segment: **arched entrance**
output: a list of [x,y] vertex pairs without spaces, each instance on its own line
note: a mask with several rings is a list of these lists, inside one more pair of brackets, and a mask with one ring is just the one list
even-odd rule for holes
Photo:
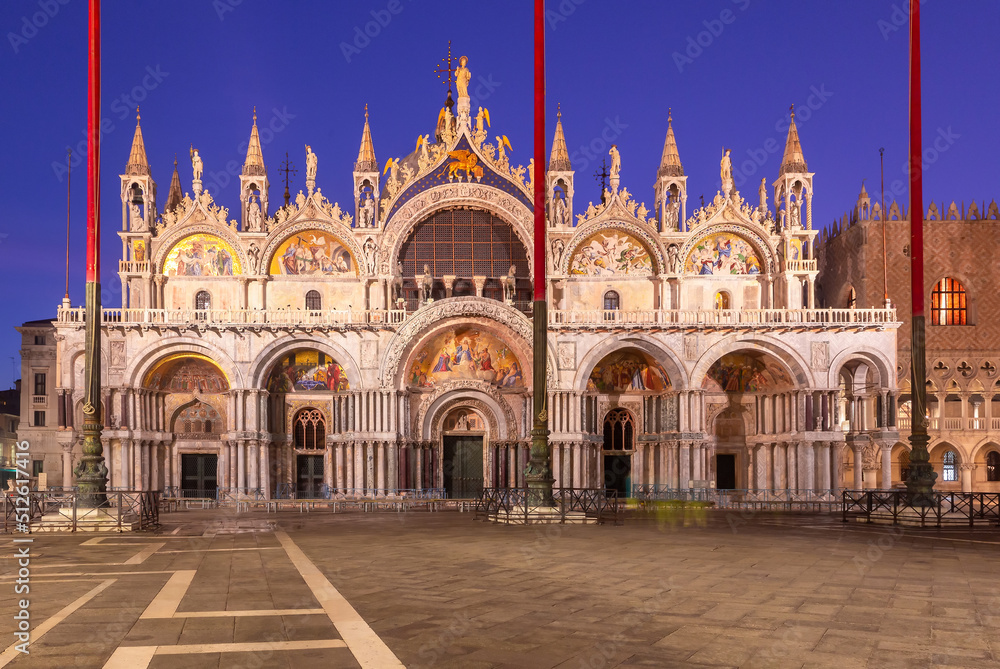
[[741,412],[738,408],[730,407],[719,413],[714,422],[713,431],[716,439],[715,478],[717,489],[735,489],[739,487],[739,478],[740,455],[746,451],[746,433],[744,420]]
[[631,489],[631,458],[634,451],[635,429],[635,419],[632,413],[625,409],[615,408],[608,412],[604,419],[603,428],[603,440],[604,489],[617,491],[619,497],[629,497]]
[[474,410],[467,408],[459,408],[450,412],[445,418],[442,431],[443,440],[442,461],[443,486],[449,499],[468,499],[480,497],[484,486],[484,442],[486,435],[486,424],[483,418]]
[[318,408],[307,407],[298,411],[293,418],[293,438],[296,457],[296,498],[313,498],[323,496],[324,458],[323,452],[326,435],[326,418]]

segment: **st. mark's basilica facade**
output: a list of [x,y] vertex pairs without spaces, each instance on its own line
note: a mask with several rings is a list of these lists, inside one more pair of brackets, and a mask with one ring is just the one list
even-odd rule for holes
[[[175,491],[200,496],[219,489],[255,496],[385,495],[404,490],[436,490],[455,498],[478,496],[481,488],[523,486],[531,425],[533,214],[534,178],[546,179],[547,204],[548,398],[552,474],[558,487],[661,490],[712,487],[835,495],[839,488],[880,487],[885,481],[877,457],[882,445],[896,442],[896,317],[887,309],[819,309],[815,303],[816,235],[812,218],[813,176],[807,168],[793,117],[779,175],[749,201],[734,188],[727,154],[721,160],[722,189],[703,207],[689,211],[687,184],[671,121],[649,133],[666,137],[659,171],[626,184],[617,148],[612,147],[610,184],[597,204],[578,199],[561,119],[557,124],[548,166],[514,166],[501,120],[471,106],[465,60],[456,73],[458,101],[428,112],[428,128],[412,154],[379,163],[366,110],[354,175],[354,201],[344,208],[323,196],[317,155],[307,146],[306,188],[281,207],[269,200],[269,180],[254,119],[240,181],[239,210],[231,215],[202,185],[203,159],[192,149],[192,183],[184,194],[176,167],[164,206],[160,206],[138,125],[121,181],[122,307],[103,309],[103,440],[111,487]],[[51,485],[70,485],[82,438],[84,313],[64,302],[56,319],[24,324],[23,371],[31,406],[21,427]],[[655,183],[649,208],[632,194],[652,178]]]

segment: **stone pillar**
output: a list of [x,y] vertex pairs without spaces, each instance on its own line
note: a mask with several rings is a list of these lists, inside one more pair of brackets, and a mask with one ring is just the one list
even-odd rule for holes
[[353,487],[364,494],[365,482],[364,442],[356,442],[354,446],[354,476]]
[[[891,453],[892,445],[884,442],[881,446],[881,490],[889,490],[892,486],[892,464]],[[883,398],[883,407],[886,401]]]
[[859,491],[864,490],[863,473],[863,463],[862,446],[856,442],[852,445],[853,461],[853,465],[854,483],[853,481],[854,490]]
[[[645,444],[636,444],[632,458],[632,466],[631,481],[633,488],[637,485],[642,485],[645,483],[644,462]],[[633,497],[630,490],[627,494],[628,497]]]
[[71,441],[70,443],[62,444],[62,486],[65,488],[71,488],[73,485],[73,460],[72,453],[73,445]]
[[798,444],[799,457],[799,480],[800,488],[813,491],[816,487],[815,482],[815,461],[813,448],[811,443],[802,442]]
[[787,487],[791,490],[796,490],[800,488],[798,474],[798,457],[796,443],[786,443],[785,447],[787,479]]
[[270,456],[271,444],[268,442],[260,442],[260,472],[261,486],[264,499],[271,499],[271,463]]
[[690,464],[691,460],[691,450],[692,442],[683,441],[680,446],[679,461],[679,488],[686,489],[690,488],[689,482],[692,477]]
[[961,475],[961,480],[962,492],[973,492],[973,472],[975,468],[975,465],[971,463],[962,463],[958,465]]
[[246,475],[246,441],[239,441],[236,443],[237,453],[237,486],[240,493],[244,492],[247,486]]
[[816,487],[822,490],[829,490],[833,488],[831,477],[830,442],[822,441],[824,442],[817,442],[819,465],[818,471],[820,479],[819,483]]
[[248,478],[249,480],[248,487],[252,489],[256,489],[260,487],[259,469],[259,442],[255,440],[248,441]]
[[679,454],[679,443],[676,441],[670,441],[667,446],[667,482],[670,488],[676,489],[680,487],[679,480],[679,466],[678,462]]

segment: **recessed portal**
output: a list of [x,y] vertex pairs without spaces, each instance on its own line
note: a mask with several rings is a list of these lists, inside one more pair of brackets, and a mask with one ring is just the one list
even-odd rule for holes
[[182,496],[192,498],[215,497],[217,492],[217,470],[218,456],[214,454],[181,454],[182,478]]
[[297,498],[313,498],[320,497],[322,493],[323,477],[323,455],[297,455]]
[[455,499],[464,499],[477,498],[481,496],[484,483],[483,452],[483,436],[458,436],[446,435],[443,441],[443,482],[447,497]]
[[716,472],[717,476],[716,485],[717,489],[736,489],[736,454],[730,453],[719,453],[716,457]]

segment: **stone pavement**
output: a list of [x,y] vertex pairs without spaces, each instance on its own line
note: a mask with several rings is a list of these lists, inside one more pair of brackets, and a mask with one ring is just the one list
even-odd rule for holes
[[[906,667],[1000,667],[1000,531],[959,532],[848,525],[826,516],[711,511],[703,518],[639,517],[622,526],[494,526],[459,513],[243,513],[222,509],[166,513],[159,533],[123,535],[34,535],[30,597],[33,634],[30,656],[0,653],[0,667],[190,668],[213,667],[486,667],[583,669],[605,667]],[[10,536],[0,536],[0,650],[13,642],[16,562]]]

